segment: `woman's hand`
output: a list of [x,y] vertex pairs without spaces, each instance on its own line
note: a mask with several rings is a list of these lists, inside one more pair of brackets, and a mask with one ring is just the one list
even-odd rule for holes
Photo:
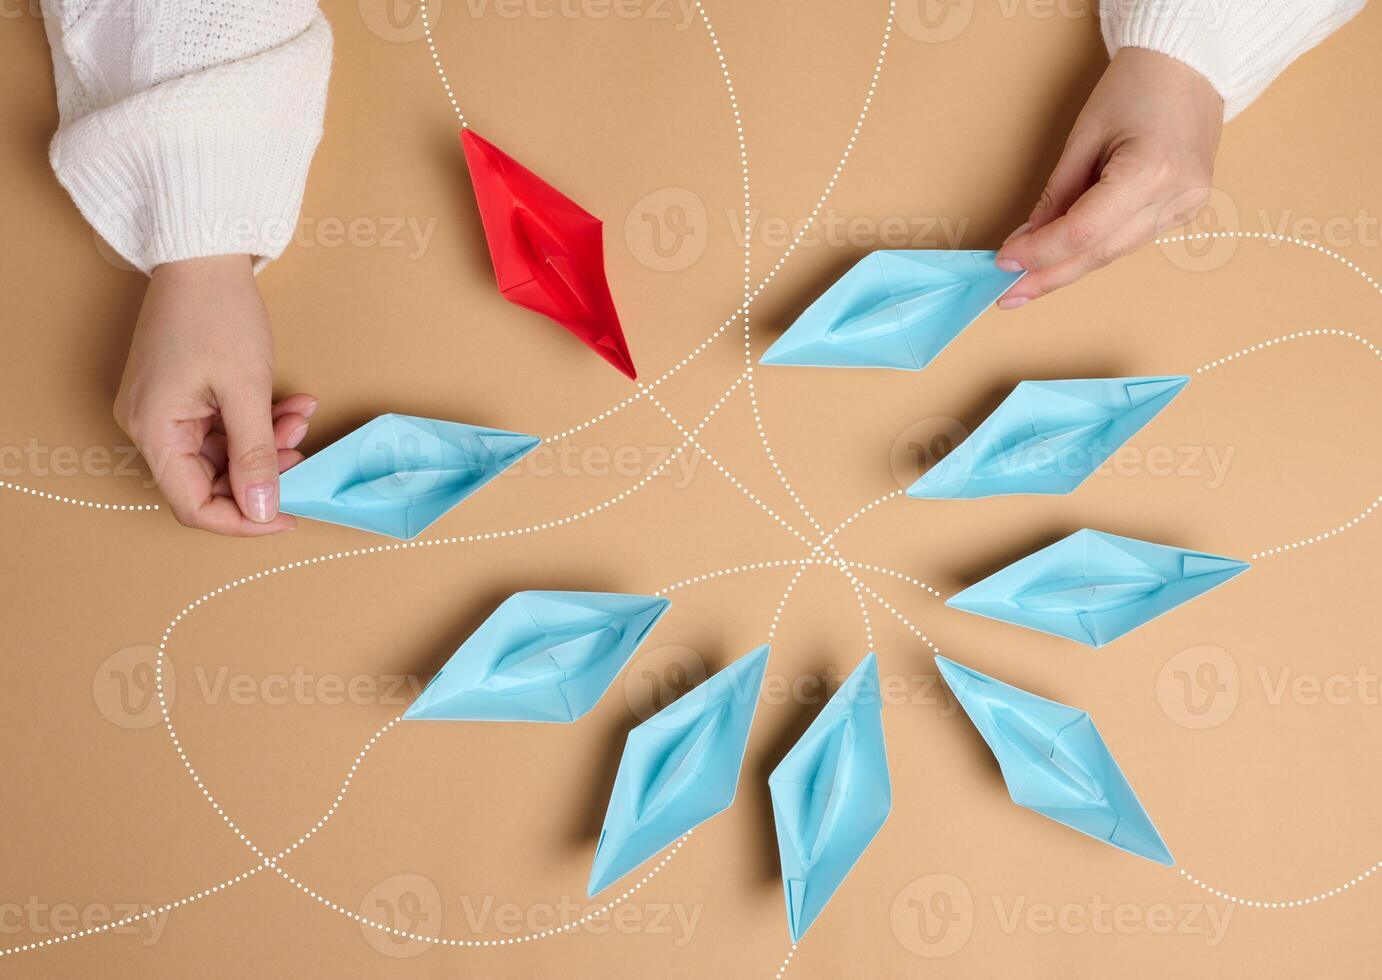
[[265,307],[255,285],[250,256],[234,255],[174,262],[156,267],[143,304],[114,410],[116,420],[140,449],[174,515],[184,525],[223,534],[249,536],[275,533],[295,527],[294,517],[278,514],[278,474],[304,458],[294,449],[302,440],[318,401],[308,394],[294,394],[274,404],[272,392],[272,339]]
[[1223,118],[1223,101],[1203,75],[1171,57],[1140,48],[1122,48],[1116,54],[1074,124],[1061,157],[1027,223],[1013,233],[998,252],[997,265],[1007,271],[1029,272],[999,300],[999,308],[1011,309],[1068,284],[1141,246],[1165,229],[1187,223],[1207,200]]

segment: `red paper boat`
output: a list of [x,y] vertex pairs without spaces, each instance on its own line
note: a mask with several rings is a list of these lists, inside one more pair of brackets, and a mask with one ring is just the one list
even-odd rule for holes
[[500,292],[512,303],[547,316],[566,328],[632,380],[637,376],[608,286],[603,261],[602,222],[468,128],[462,131],[462,141]]

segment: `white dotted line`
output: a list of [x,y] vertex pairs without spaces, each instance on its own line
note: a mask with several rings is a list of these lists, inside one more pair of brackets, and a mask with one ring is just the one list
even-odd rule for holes
[[762,448],[778,480],[809,522],[815,527],[817,534],[823,533],[819,525],[786,477],[769,443],[761,418],[753,375],[753,360],[751,318],[747,311],[751,301],[752,282],[751,269],[753,212],[751,205],[751,187],[748,152],[741,111],[726,58],[709,17],[701,1],[697,0],[695,6],[705,26],[719,65],[734,123],[739,154],[743,196],[741,224],[743,231],[743,303],[744,371],[748,381],[748,391],[752,416]]
[[[847,143],[824,189],[816,200],[802,226],[765,276],[760,279],[744,301],[719,327],[688,354],[653,381],[609,408],[586,421],[568,428],[543,441],[556,441],[604,421],[640,399],[684,368],[723,334],[741,316],[747,316],[755,301],[797,250],[805,236],[817,222],[820,214],[839,180],[856,144],[872,105],[886,55],[896,15],[896,0],[889,0],[889,8],[880,48],[863,104],[857,116]],[[736,127],[742,137],[741,118],[735,101],[734,106]],[[743,169],[747,170],[746,150],[740,146]],[[710,24],[699,2],[697,6],[708,29]],[[719,47],[716,39],[713,45],[718,55]]]
[[0,957],[26,952],[56,945],[73,940],[108,932],[141,921],[161,915],[223,891],[254,875],[264,869],[259,866],[177,900],[97,926],[81,929],[44,939],[0,949]]
[[790,950],[781,963],[775,975],[775,980],[780,980],[786,972],[794,957],[797,950],[797,945],[793,944]]
[[760,281],[751,294],[751,299],[756,299],[773,279],[800,244],[806,234],[815,224],[823,207],[839,180],[856,144],[873,101],[885,59],[896,14],[896,0],[889,0],[889,8],[879,53],[876,60],[863,105],[857,117],[846,145],[824,190],[818,198],[800,229],[766,276]]
[[773,614],[767,634],[767,640],[770,644],[774,641],[784,609],[796,586],[808,566],[807,564],[801,564],[797,568],[781,596]]
[[892,569],[873,564],[860,562],[848,561],[846,565],[853,568],[884,574],[918,587],[922,589],[935,598],[944,598],[938,590],[926,583],[914,577]]
[[1382,495],[1380,495],[1355,517],[1331,529],[1288,544],[1277,546],[1250,554],[1250,560],[1258,560],[1279,554],[1297,550],[1311,544],[1321,542],[1351,529],[1373,514],[1382,503]]
[[889,492],[862,506],[848,517],[833,528],[822,538],[824,544],[834,540],[836,536],[862,516],[890,500],[903,496],[903,490],[898,489]]
[[916,636],[935,654],[940,654],[941,650],[927,635],[908,620],[900,611],[874,590],[868,586],[860,583],[863,590]]
[[[812,557],[828,544],[837,559],[831,564],[838,568],[851,582],[864,627],[867,653],[874,650],[872,625],[867,606],[856,579],[844,566],[838,549],[826,539],[824,530],[791,484],[772,449],[763,423],[753,376],[754,371],[751,320],[746,310],[752,301],[751,278],[752,215],[747,144],[742,123],[742,118],[728,65],[709,18],[701,2],[697,0],[696,6],[704,22],[720,66],[730,106],[734,116],[744,194],[741,223],[744,230],[743,260],[744,268],[744,374],[747,378],[751,413],[761,447],[778,481],[815,530],[820,540],[813,548]],[[794,530],[786,521],[749,491],[722,466],[705,447],[697,444],[697,449],[738,488],[774,519],[806,544],[812,543]],[[669,419],[677,424],[661,402],[650,396]],[[787,595],[794,588],[798,574],[789,585]],[[891,12],[887,31],[891,31]],[[779,620],[775,616],[773,633]]]
[[0,481],[0,488],[39,498],[46,499],[75,506],[97,510],[118,511],[156,511],[160,509],[159,504],[116,504],[71,497],[31,488],[7,481]]
[[172,902],[99,926],[75,931],[43,941],[25,944],[0,950],[0,956],[8,955],[97,934],[188,905],[217,893],[242,881],[273,865],[304,844],[325,825],[339,808],[364,757],[385,733],[401,720],[400,715],[377,730],[357,754],[333,801],[321,818],[295,842],[259,864],[233,877]]
[[875,644],[871,620],[862,591],[863,586],[859,579],[850,572],[842,559],[837,558],[834,567],[843,574],[851,585],[862,617],[866,638],[866,654],[875,651]]
[[588,429],[612,417],[630,405],[642,399],[686,366],[723,334],[727,329],[746,309],[742,307],[737,310],[693,350],[651,383],[646,384],[638,382],[638,391],[612,406],[587,420],[543,439],[543,443],[555,442],[581,431]]
[[468,128],[468,123],[459,105],[445,71],[435,44],[428,15],[427,0],[419,0],[419,10],[425,39],[435,68],[451,107],[458,119],[462,129]]
[[[1246,899],[1227,893],[1202,881],[1183,869],[1179,873],[1198,887],[1230,903],[1246,907],[1273,909],[1295,908],[1316,903],[1337,895],[1361,883],[1382,867],[1382,862],[1378,862],[1338,887],[1305,898],[1273,901]],[[1262,239],[1288,243],[1312,250],[1334,259],[1356,273],[1376,291],[1382,294],[1382,284],[1350,260],[1329,248],[1296,237],[1258,232],[1213,232],[1156,239],[1158,243],[1232,237]],[[1211,361],[1195,371],[1200,374],[1256,351],[1290,341],[1315,336],[1337,336],[1358,342],[1381,360],[1382,351],[1368,339],[1354,332],[1336,329],[1317,329],[1295,332],[1247,347],[1225,357]],[[1253,553],[1250,558],[1255,560],[1299,548],[1339,534],[1371,515],[1382,501],[1380,496],[1355,518],[1327,532],[1286,545],[1278,546]]]
[[278,868],[273,869],[287,882],[325,907],[358,923],[392,935],[433,945],[463,948],[490,947],[514,945],[566,934],[621,905],[641,889],[667,865],[680,850],[693,832],[688,830],[652,868],[618,897],[559,927],[517,936],[489,939],[462,939],[431,936],[393,927],[361,915],[327,898],[297,878]]
[[1227,893],[1202,881],[1184,869],[1180,869],[1180,875],[1196,886],[1232,904],[1251,908],[1274,909],[1295,908],[1317,903],[1338,895],[1362,883],[1382,867],[1382,860],[1344,883],[1336,887],[1305,898],[1274,901],[1247,899]]
[[1382,294],[1382,285],[1355,263],[1339,253],[1325,246],[1298,237],[1262,232],[1234,231],[1217,231],[1191,234],[1157,237],[1153,244],[1161,245],[1179,242],[1234,238],[1245,239],[1255,239],[1285,243],[1305,248],[1327,256],[1341,263],[1364,279],[1372,288]]
[[1284,334],[1259,343],[1248,346],[1225,356],[1210,361],[1196,369],[1196,374],[1200,374],[1242,358],[1249,354],[1288,342],[1306,338],[1327,336],[1338,337],[1354,341],[1363,346],[1382,362],[1382,350],[1369,339],[1353,331],[1334,328],[1315,328]]
[[344,778],[336,796],[321,818],[292,844],[280,851],[266,862],[270,865],[275,865],[282,859],[303,845],[328,823],[343,801],[364,758],[383,736],[403,719],[400,714],[376,730],[357,754]]
[[[750,490],[721,463],[707,447],[690,435],[682,425],[656,396],[649,395],[650,400],[675,427],[678,431],[689,439],[692,446],[722,475],[737,489],[777,523],[804,544],[809,546],[813,543],[777,512]],[[746,374],[741,374],[736,384],[745,378]]]
[[[1336,328],[1313,328],[1284,334],[1240,349],[1227,355],[1210,361],[1196,369],[1196,374],[1202,374],[1242,359],[1247,355],[1295,341],[1312,338],[1329,337],[1345,339],[1359,344],[1369,352],[1382,364],[1382,349],[1367,338],[1353,331]],[[1327,531],[1286,544],[1262,549],[1251,554],[1249,559],[1254,561],[1299,549],[1334,537],[1354,527],[1373,513],[1382,502],[1381,494],[1355,517]],[[1358,270],[1371,284],[1372,278]],[[1351,263],[1347,263],[1351,268],[1358,269]],[[1301,240],[1291,240],[1300,245]]]
[[785,559],[764,561],[745,564],[693,576],[676,582],[653,592],[653,596],[664,596],[674,591],[699,583],[751,571],[773,568],[824,564],[828,564],[828,560],[809,558],[804,559]]

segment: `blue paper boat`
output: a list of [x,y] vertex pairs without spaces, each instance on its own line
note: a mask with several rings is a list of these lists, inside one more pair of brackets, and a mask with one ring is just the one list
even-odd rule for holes
[[538,437],[456,423],[390,413],[380,416],[283,473],[280,482],[280,508],[282,512],[406,539],[417,536],[436,520],[540,444]]
[[892,801],[881,715],[882,706],[876,658],[871,652],[857,667],[770,776],[769,783],[773,805],[791,940],[796,943],[806,933],[887,819]]
[[998,270],[992,251],[880,250],[867,255],[813,302],[761,358],[761,364],[921,370],[1025,273]]
[[1250,567],[1246,562],[1084,529],[1007,567],[947,600],[947,606],[1100,647],[1199,595],[1222,584]]
[[770,648],[765,644],[752,651],[629,732],[595,855],[587,891],[591,897],[639,866],[699,824],[732,805]]
[[1021,382],[996,410],[966,440],[906,490],[914,498],[972,498],[1016,494],[1064,494],[1073,491],[1117,449],[1164,408],[1190,380],[1187,376]]
[[944,679],[995,755],[1012,800],[1021,805],[1123,850],[1166,865],[1174,864],[1174,859],[1113,758],[1088,713],[1036,696],[939,656],[935,660]]
[[589,592],[525,591],[507,598],[452,656],[404,713],[404,719],[563,722],[573,722],[593,708],[671,604],[668,600],[651,596]]

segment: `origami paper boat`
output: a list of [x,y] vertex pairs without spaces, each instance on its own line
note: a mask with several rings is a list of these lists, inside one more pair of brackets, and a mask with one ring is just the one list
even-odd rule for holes
[[833,367],[872,367],[920,371],[1024,274],[1000,271],[994,264],[994,251],[880,250],[865,257],[819,297],[763,355],[761,364]]
[[591,870],[588,893],[591,897],[630,872],[696,826],[731,806],[735,797],[742,762],[770,649],[763,644],[629,732]]
[[650,596],[594,592],[522,591],[506,599],[451,657],[404,714],[404,719],[574,722],[593,708],[671,604],[668,600]]
[[604,266],[602,222],[467,127],[462,132],[462,142],[500,292],[509,301],[555,320],[632,380],[637,376],[609,289]]
[[458,423],[389,413],[376,418],[282,474],[280,482],[280,511],[405,539],[417,536],[438,518],[504,471],[541,443],[537,437]]
[[995,755],[1013,801],[1117,848],[1169,866],[1175,861],[1086,712],[1033,695],[937,655],[936,662],[948,685]]
[[1250,565],[1241,561],[1084,529],[1007,567],[949,599],[945,605],[1099,647],[1244,572]]
[[871,653],[860,663],[769,778],[792,942],[797,942],[811,926],[888,817],[892,802],[881,716],[881,702],[876,657]]
[[1164,408],[1190,380],[1187,376],[1021,382],[972,435],[912,485],[906,495],[916,498],[974,498],[1013,494],[1062,494],[1072,492],[1125,442]]

